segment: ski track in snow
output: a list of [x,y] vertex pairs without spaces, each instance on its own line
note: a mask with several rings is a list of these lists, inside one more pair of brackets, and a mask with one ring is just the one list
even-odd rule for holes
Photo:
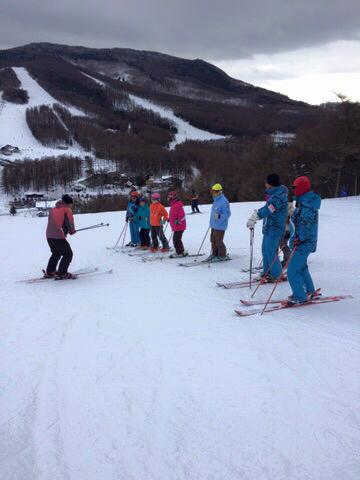
[[206,141],[223,139],[226,137],[215,134],[196,128],[189,123],[176,116],[170,108],[163,107],[143,98],[130,94],[128,98],[134,102],[136,106],[152,111],[164,118],[173,121],[177,127],[178,131],[170,145],[170,149],[174,149],[177,144],[193,140]]
[[[240,269],[247,265],[249,236],[245,226],[246,218],[258,204],[232,204],[232,215],[225,239],[234,260],[220,265],[190,269],[177,267],[177,260],[143,263],[140,259],[105,249],[115,242],[124,222],[124,212],[76,216],[78,228],[103,221],[110,222],[110,228],[84,232],[69,238],[75,253],[72,270],[91,265],[115,269],[112,275],[85,277],[75,281],[22,284],[15,281],[37,274],[47,260],[49,252],[44,236],[46,218],[0,217],[2,235],[0,291],[0,413],[0,480],[322,480],[359,480],[360,415],[358,406],[360,398],[360,288],[358,277],[360,255],[355,242],[360,233],[359,198],[323,201],[320,217],[320,235],[318,252],[310,257],[310,267],[317,285],[326,293],[353,294],[354,300],[245,318],[237,317],[232,313],[240,298],[250,298],[249,290],[223,290],[215,286],[215,281],[248,278]],[[188,215],[188,230],[183,238],[190,251],[196,251],[207,228],[207,215]],[[259,257],[261,242],[261,227],[256,226],[255,251]],[[288,284],[278,286],[277,298],[289,295]],[[259,297],[264,299],[272,287],[262,286]]]
[[[20,87],[28,92],[29,102],[24,105],[20,105],[2,101],[0,103],[0,147],[9,144],[20,147],[21,152],[11,157],[5,157],[7,160],[27,158],[40,158],[46,156],[58,156],[62,154],[69,155],[75,155],[83,157],[84,153],[80,146],[69,146],[68,150],[64,151],[42,145],[33,135],[26,121],[26,109],[43,105],[51,107],[55,104],[61,104],[52,97],[31,77],[26,69],[22,67],[14,67],[13,69],[21,83]],[[62,105],[73,115],[84,116],[83,112],[72,106]]]

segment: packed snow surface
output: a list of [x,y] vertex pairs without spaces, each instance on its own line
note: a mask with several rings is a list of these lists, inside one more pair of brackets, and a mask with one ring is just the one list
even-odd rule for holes
[[130,99],[139,107],[152,111],[164,118],[174,122],[178,130],[174,140],[170,145],[170,149],[174,149],[177,144],[193,140],[206,141],[223,139],[223,136],[215,134],[196,128],[189,123],[176,116],[170,108],[163,107],[143,98],[133,95],[129,95]]
[[[180,268],[175,260],[147,263],[123,253],[115,253],[104,248],[115,243],[124,222],[124,212],[76,216],[77,228],[101,222],[111,222],[111,227],[81,232],[69,239],[75,253],[72,270],[91,265],[114,270],[113,274],[60,282],[51,281],[30,285],[16,281],[36,275],[46,264],[49,252],[44,236],[46,218],[1,217],[0,284],[1,299],[0,390],[1,399],[0,480],[351,480],[360,479],[360,283],[359,216],[360,198],[323,201],[321,212],[318,252],[310,257],[310,266],[317,287],[322,287],[323,294],[352,294],[354,299],[326,305],[312,306],[244,318],[233,315],[240,297],[250,298],[249,290],[223,290],[215,286],[215,281],[248,278],[240,269],[248,265],[249,237],[244,221],[258,204],[233,204],[230,226],[225,239],[234,260],[210,267]],[[183,240],[191,252],[197,251],[208,225],[209,206],[203,206],[204,215],[187,215],[188,228]],[[255,250],[259,261],[262,228],[257,225]],[[288,284],[281,284],[275,298],[285,297],[290,293]],[[258,298],[266,298],[272,286],[261,287]]]
[[[21,152],[10,157],[4,157],[8,160],[26,158],[39,158],[52,155],[57,156],[63,154],[84,156],[83,150],[77,146],[70,147],[65,151],[61,151],[55,148],[47,147],[43,145],[33,136],[31,131],[26,122],[26,109],[43,105],[51,107],[58,102],[51,96],[31,77],[26,69],[22,67],[13,68],[13,69],[22,85],[19,87],[27,91],[29,98],[28,104],[20,105],[3,101],[0,96],[0,147],[8,144],[19,147]],[[63,105],[73,115],[83,116],[85,114],[74,107]]]

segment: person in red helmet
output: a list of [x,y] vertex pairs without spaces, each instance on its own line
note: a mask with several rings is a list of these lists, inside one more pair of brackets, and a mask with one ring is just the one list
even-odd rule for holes
[[169,220],[170,224],[173,234],[173,242],[176,254],[169,255],[173,258],[180,257],[184,257],[189,254],[185,251],[182,239],[183,234],[186,229],[186,217],[183,202],[179,199],[176,190],[168,193],[168,200],[170,204]]
[[296,202],[296,208],[292,217],[292,221],[294,225],[294,233],[290,241],[290,246],[292,250],[292,257],[288,266],[287,272],[288,280],[292,290],[292,294],[289,298],[289,306],[304,303],[310,299],[314,298],[316,292],[313,281],[308,268],[307,260],[310,254],[315,252],[317,247],[318,227],[318,219],[321,202],[321,198],[311,190],[311,184],[310,179],[306,176],[302,176],[295,179],[292,186]]
[[[47,241],[51,251],[51,255],[43,278],[68,279],[75,277],[67,271],[73,257],[73,252],[66,238],[68,234],[72,235],[76,233],[73,215],[72,211],[73,201],[69,195],[65,194],[60,201],[56,203],[55,207],[50,210],[46,233]],[[60,260],[58,271],[57,266]]]

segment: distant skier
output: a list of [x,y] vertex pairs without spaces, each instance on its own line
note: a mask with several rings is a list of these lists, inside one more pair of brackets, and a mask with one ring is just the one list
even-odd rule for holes
[[199,209],[199,197],[195,190],[192,190],[192,192],[190,196],[192,213],[194,214],[197,213],[201,213]]
[[182,239],[183,234],[186,229],[186,217],[183,202],[179,199],[176,191],[173,191],[168,194],[168,200],[170,204],[170,208],[169,219],[170,225],[173,232],[173,242],[176,253],[171,256],[173,257],[184,257],[189,254],[185,251]]
[[127,208],[126,217],[126,222],[128,222],[130,227],[130,234],[131,240],[126,246],[136,247],[140,244],[139,231],[139,224],[136,219],[136,215],[138,210],[139,204],[139,194],[135,189],[130,192],[129,200]]
[[309,254],[315,252],[317,247],[318,227],[318,216],[321,203],[321,198],[311,190],[311,183],[308,177],[302,176],[295,179],[292,186],[294,194],[296,198],[296,208],[292,218],[294,224],[295,230],[294,234],[290,241],[290,247],[295,250],[288,266],[288,280],[292,290],[292,294],[289,298],[289,305],[299,304],[304,303],[308,300],[313,298],[315,293],[315,289],[313,281],[308,268],[307,261]]
[[212,186],[211,192],[214,200],[211,211],[210,219],[211,235],[210,239],[211,243],[212,251],[211,255],[207,259],[207,261],[214,262],[229,260],[224,242],[224,236],[228,226],[228,221],[231,215],[229,202],[223,193],[223,187],[218,183]]
[[15,207],[13,203],[10,208],[9,212],[12,216],[16,215],[17,212]]
[[140,244],[141,248],[145,250],[150,247],[150,209],[148,205],[146,197],[142,197],[139,201],[139,206],[137,212],[134,219],[138,222],[140,229],[139,238],[140,236]]
[[[54,208],[50,209],[46,234],[48,243],[52,254],[49,260],[44,276],[45,278],[68,279],[75,278],[72,274],[67,271],[73,257],[73,252],[66,238],[68,234],[72,235],[76,233],[73,215],[72,211],[73,201],[69,195],[66,194],[62,196],[62,200],[57,202]],[[57,271],[57,265],[60,260],[59,267]]]
[[275,173],[268,175],[265,182],[266,190],[266,204],[258,210],[254,210],[247,222],[247,228],[252,229],[258,220],[263,219],[263,226],[262,230],[263,234],[262,248],[263,264],[263,269],[262,276],[266,276],[267,281],[272,282],[279,278],[282,272],[281,264],[277,254],[280,242],[285,233],[286,220],[288,213],[288,190],[285,186],[281,185],[279,176]]
[[169,252],[169,245],[167,240],[164,234],[163,225],[165,225],[169,218],[168,214],[164,206],[160,202],[160,198],[161,198],[159,193],[153,193],[151,198],[152,202],[150,206],[150,218],[151,232],[152,246],[151,250],[153,253],[157,252],[159,247],[159,243],[158,238],[162,242],[162,246],[161,253]]

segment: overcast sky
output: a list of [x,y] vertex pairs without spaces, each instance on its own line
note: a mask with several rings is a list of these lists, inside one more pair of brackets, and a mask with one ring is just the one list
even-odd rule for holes
[[348,95],[355,100],[360,100],[360,0],[154,0],[30,0],[0,0],[0,48],[7,48],[33,42],[42,41],[98,47],[126,47],[159,51],[189,58],[202,58],[216,64],[233,76],[245,81],[287,94],[294,98],[316,103],[336,99],[332,91],[338,91]]

